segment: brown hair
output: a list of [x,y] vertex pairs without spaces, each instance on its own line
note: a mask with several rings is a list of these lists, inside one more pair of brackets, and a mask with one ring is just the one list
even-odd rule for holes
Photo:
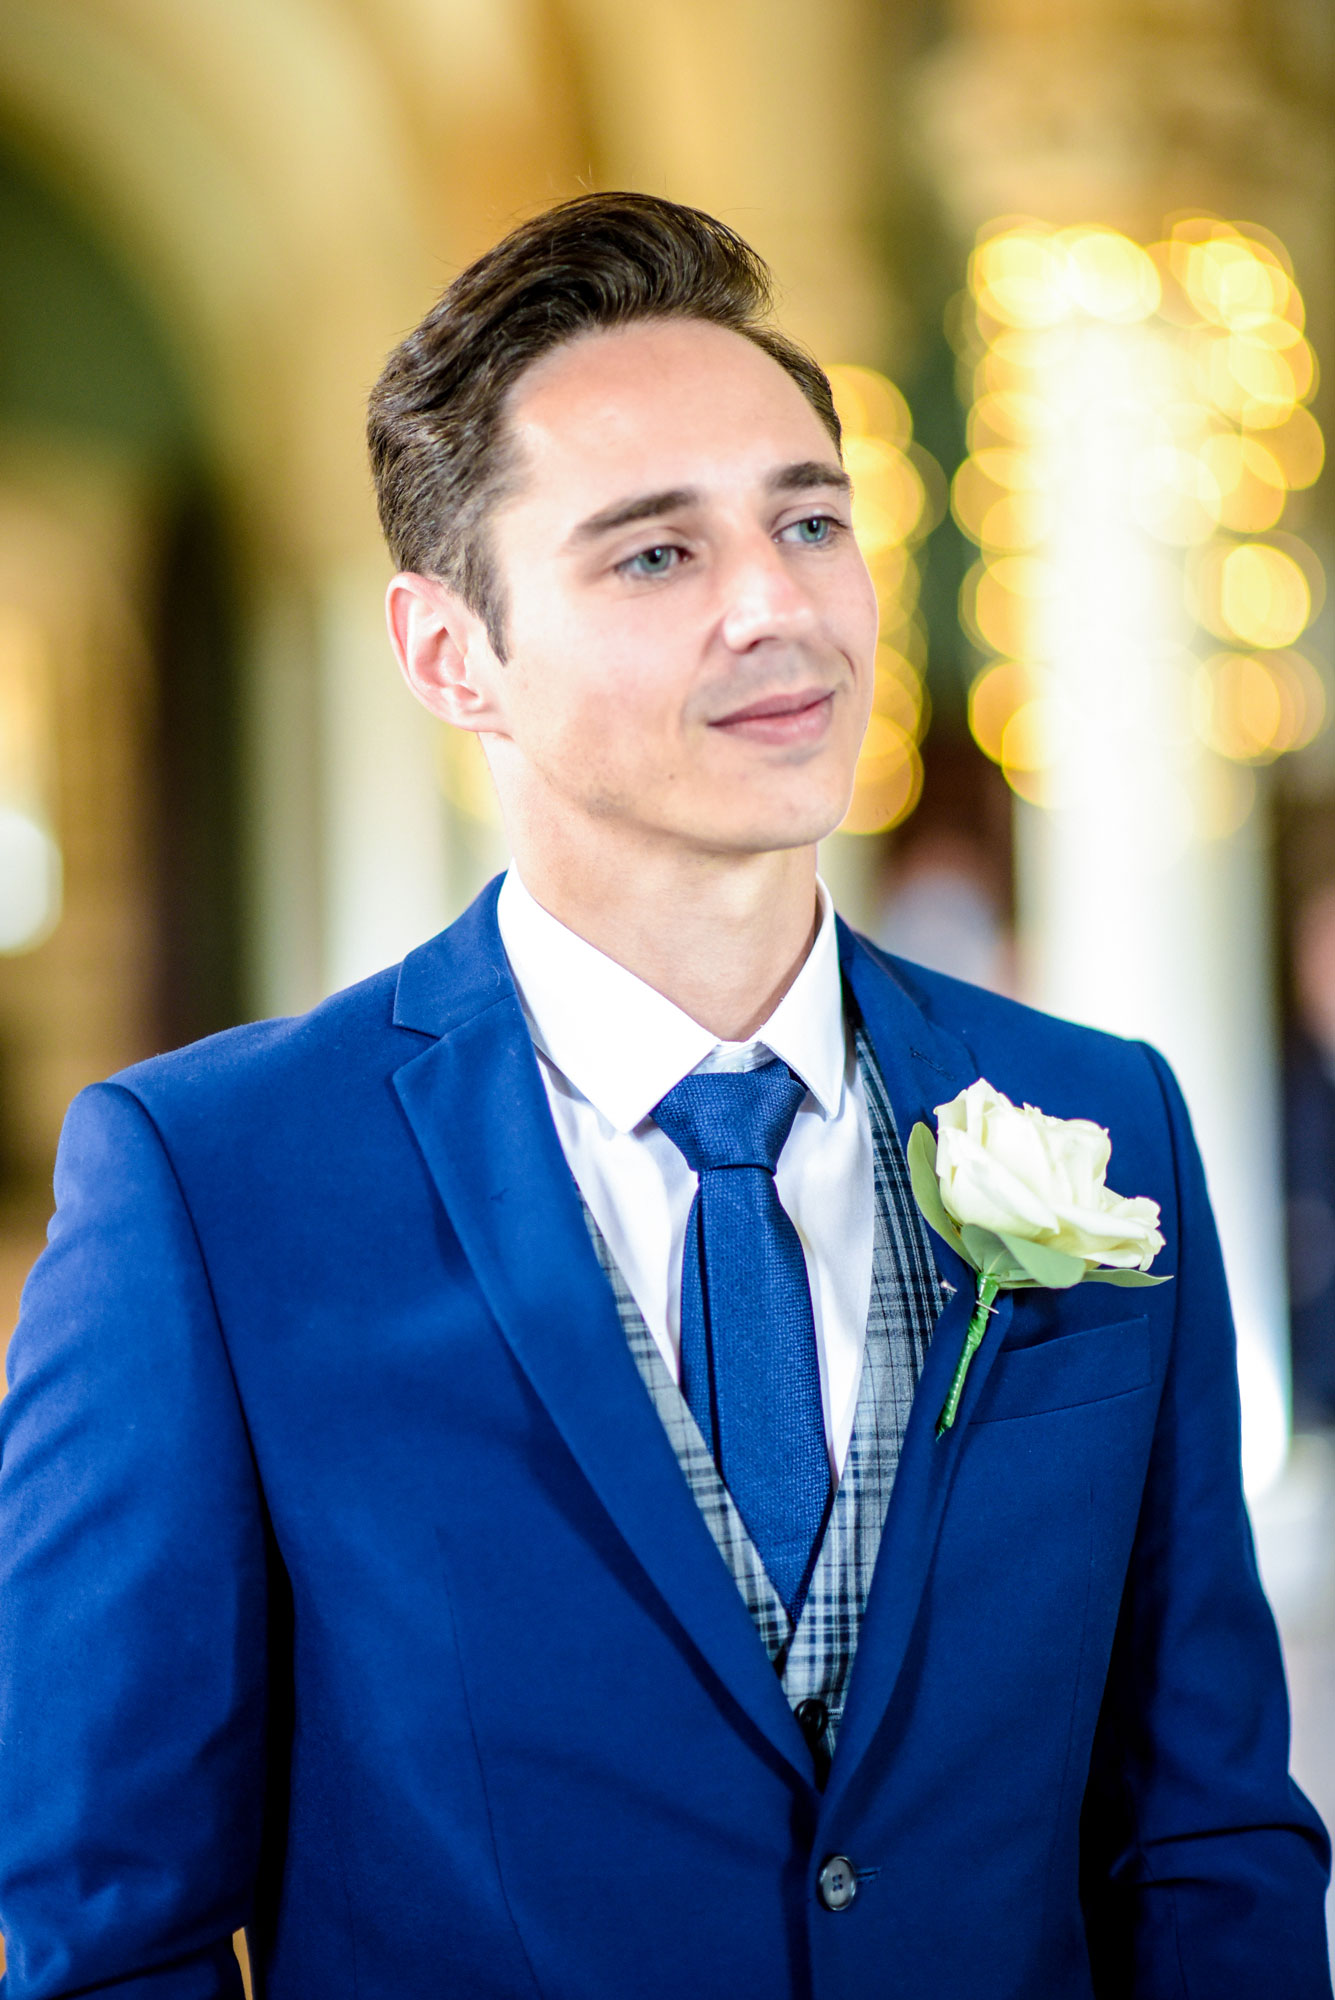
[[705,321],[741,334],[771,356],[793,378],[838,447],[840,428],[827,378],[813,358],[771,323],[772,287],[768,265],[731,228],[704,213],[651,195],[609,191],[568,200],[520,225],[455,279],[418,327],[392,352],[369,400],[368,440],[382,528],[397,565],[443,579],[483,618],[498,656],[503,657],[504,610],[485,535],[487,511],[506,493],[515,470],[503,428],[507,395],[525,369],[548,351],[584,333],[644,320],[674,317]]

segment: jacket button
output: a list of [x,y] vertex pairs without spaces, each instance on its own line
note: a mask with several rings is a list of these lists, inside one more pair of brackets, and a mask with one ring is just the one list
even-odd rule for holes
[[814,1753],[818,1748],[829,1724],[829,1713],[826,1703],[818,1697],[808,1697],[799,1702],[794,1711],[795,1719],[809,1747]]
[[846,1910],[853,1902],[857,1893],[857,1879],[853,1864],[845,1855],[832,1855],[824,1864],[819,1874],[817,1886],[820,1899],[825,1909],[836,1913]]

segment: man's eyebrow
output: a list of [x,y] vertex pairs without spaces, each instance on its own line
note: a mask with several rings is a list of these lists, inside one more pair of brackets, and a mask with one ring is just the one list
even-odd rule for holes
[[779,468],[768,477],[766,483],[771,491],[783,493],[818,487],[832,487],[842,491],[851,490],[852,483],[848,474],[835,462],[809,460],[796,462]]
[[[636,522],[697,506],[702,496],[697,488],[676,488],[632,497],[615,503],[580,522],[569,536],[569,545],[577,546]],[[773,493],[786,493],[824,487],[847,491],[851,488],[851,479],[836,462],[809,460],[794,462],[776,469],[766,477],[765,486]]]
[[572,545],[585,542],[627,525],[697,505],[701,496],[696,489],[678,488],[633,497],[613,504],[588,517],[573,530],[569,540]]

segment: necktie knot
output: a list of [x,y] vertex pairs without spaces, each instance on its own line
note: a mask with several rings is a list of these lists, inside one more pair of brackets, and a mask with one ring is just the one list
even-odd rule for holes
[[773,1175],[807,1088],[780,1060],[750,1071],[689,1074],[662,1098],[651,1115],[680,1151],[696,1174],[715,1169],[757,1167]]

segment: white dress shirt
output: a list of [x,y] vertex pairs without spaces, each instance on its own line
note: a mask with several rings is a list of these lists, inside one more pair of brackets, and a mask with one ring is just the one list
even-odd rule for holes
[[572,1173],[675,1380],[680,1381],[681,1270],[686,1227],[698,1177],[650,1116],[653,1106],[686,1075],[699,1071],[752,1068],[772,1055],[785,1063],[808,1087],[775,1172],[778,1194],[803,1244],[811,1290],[827,1440],[836,1477],[841,1474],[854,1422],[870,1293],[874,1222],[873,1167],[869,1119],[852,1037],[845,1023],[834,917],[827,889],[818,883],[821,917],[815,940],[801,970],[767,1022],[745,1043],[722,1042],[654,989],[570,930],[534,901],[512,866],[502,883],[497,910],[500,933],[535,1045],[555,1126]]

